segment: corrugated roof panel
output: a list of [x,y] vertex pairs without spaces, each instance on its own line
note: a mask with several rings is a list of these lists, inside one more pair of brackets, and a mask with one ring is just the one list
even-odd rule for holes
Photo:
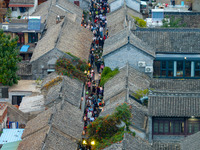
[[3,129],[3,132],[0,138],[0,144],[10,143],[11,142],[20,141],[21,139],[21,137],[23,133],[24,129]]

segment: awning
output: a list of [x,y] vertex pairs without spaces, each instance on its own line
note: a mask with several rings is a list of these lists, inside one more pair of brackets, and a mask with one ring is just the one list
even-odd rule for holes
[[47,69],[47,72],[54,72],[56,70],[54,69]]
[[27,52],[29,47],[31,46],[28,45],[23,45],[20,50],[20,52]]
[[9,7],[34,7],[34,4],[9,4]]
[[154,60],[200,60],[200,54],[156,54],[156,59]]

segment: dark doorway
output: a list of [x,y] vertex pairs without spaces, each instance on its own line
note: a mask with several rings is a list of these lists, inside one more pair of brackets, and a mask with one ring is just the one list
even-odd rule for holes
[[21,96],[12,96],[12,105],[16,105],[20,106],[20,104],[22,100],[22,99],[24,96],[25,95]]

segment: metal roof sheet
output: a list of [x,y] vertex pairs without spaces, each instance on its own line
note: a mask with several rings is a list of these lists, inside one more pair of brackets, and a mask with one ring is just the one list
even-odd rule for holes
[[0,138],[0,144],[10,143],[11,142],[20,141],[21,139],[21,137],[23,133],[24,129],[3,129],[3,132]]
[[27,52],[30,46],[28,45],[23,45],[20,50],[20,52]]

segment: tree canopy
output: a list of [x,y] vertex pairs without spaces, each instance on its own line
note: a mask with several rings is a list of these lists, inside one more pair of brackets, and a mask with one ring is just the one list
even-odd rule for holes
[[7,85],[12,86],[12,85],[17,83],[20,78],[19,77],[16,72],[17,72],[18,69],[17,64],[21,61],[21,57],[19,56],[19,52],[17,48],[17,45],[18,37],[11,39],[11,36],[3,33],[3,30],[0,30],[0,83],[4,85]]

